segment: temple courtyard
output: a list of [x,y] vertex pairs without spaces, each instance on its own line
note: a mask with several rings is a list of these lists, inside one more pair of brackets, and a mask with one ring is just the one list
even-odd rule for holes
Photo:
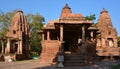
[[0,62],[0,69],[113,69],[114,66],[118,64],[120,64],[120,62],[118,61],[102,61],[98,63],[92,64],[94,65],[84,66],[68,66],[67,68],[67,66],[63,68],[60,68],[54,67],[49,64],[42,64],[37,60],[24,60],[26,61],[22,61],[10,62]]

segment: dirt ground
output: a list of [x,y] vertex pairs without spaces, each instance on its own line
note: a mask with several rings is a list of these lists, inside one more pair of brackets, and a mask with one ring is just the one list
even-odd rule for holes
[[0,69],[112,69],[113,66],[119,64],[120,64],[120,61],[113,61],[115,62],[107,61],[102,61],[93,65],[87,66],[67,66],[63,68],[59,68],[53,67],[49,64],[42,64],[37,60],[24,60],[26,61],[22,61],[10,62],[0,62]]

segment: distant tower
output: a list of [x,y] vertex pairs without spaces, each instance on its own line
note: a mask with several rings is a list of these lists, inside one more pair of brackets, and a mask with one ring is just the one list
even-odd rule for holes
[[[101,37],[101,43],[100,43],[102,47],[117,47],[117,32],[115,28],[113,27],[112,22],[110,16],[108,12],[104,7],[102,11],[100,14],[99,21],[98,19],[97,27],[98,27],[101,34],[100,33]],[[98,42],[100,42],[99,40]]]
[[30,30],[29,23],[28,23],[26,18],[23,14],[23,11],[19,10],[18,10],[14,16],[13,16],[10,27],[9,31],[7,33],[7,46],[5,52],[7,54],[11,53],[14,54],[19,54],[23,55],[23,54],[27,56],[29,55],[30,47],[29,38],[30,40]]

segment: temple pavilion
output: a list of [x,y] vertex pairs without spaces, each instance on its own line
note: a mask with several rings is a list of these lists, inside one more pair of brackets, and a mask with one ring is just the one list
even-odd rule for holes
[[[62,11],[59,19],[53,20],[48,22],[48,24],[44,25],[44,27],[39,32],[40,36],[41,34],[42,39],[41,43],[42,47],[42,52],[40,56],[40,62],[45,63],[50,63],[54,64],[55,63],[59,63],[59,59],[58,56],[60,55],[64,56],[64,60],[62,61],[64,65],[86,65],[95,61],[93,60],[96,59],[99,57],[107,57],[111,56],[112,59],[114,55],[115,56],[119,56],[119,54],[118,50],[119,50],[117,43],[117,32],[115,28],[113,28],[112,22],[110,18],[110,16],[107,10],[105,9],[104,9],[101,11],[99,19],[96,25],[93,22],[86,19],[85,18],[82,14],[76,14],[72,13],[72,11],[70,7],[69,7],[67,3],[62,9]],[[114,52],[113,50],[114,48]]]

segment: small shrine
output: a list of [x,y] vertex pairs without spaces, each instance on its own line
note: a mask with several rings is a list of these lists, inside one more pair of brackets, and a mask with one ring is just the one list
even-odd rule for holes
[[4,58],[8,57],[13,60],[17,60],[15,59],[20,60],[25,59],[29,57],[30,55],[30,40],[29,42],[30,36],[30,30],[29,23],[27,21],[26,16],[24,16],[23,11],[19,10],[18,10],[13,17],[11,21],[11,23],[10,27],[8,31],[5,39],[7,43],[6,46],[7,47],[4,47],[2,51],[3,51],[2,56],[3,54]]

